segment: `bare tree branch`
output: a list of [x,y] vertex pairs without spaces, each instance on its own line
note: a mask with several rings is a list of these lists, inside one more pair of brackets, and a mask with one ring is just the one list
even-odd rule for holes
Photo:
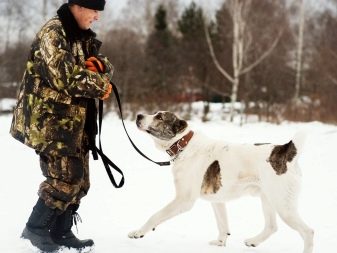
[[204,25],[204,29],[208,46],[209,48],[212,59],[216,67],[221,74],[231,82],[234,82],[233,76],[232,78],[226,71],[220,64],[217,58],[216,57],[213,46],[208,30],[208,28],[205,20]]
[[328,79],[335,85],[337,86],[337,79],[334,77],[330,75],[332,74],[327,74]]
[[243,69],[240,73],[240,75],[242,75],[250,71],[263,61],[274,49],[278,43],[281,36],[283,32],[283,28],[279,33],[277,37],[274,41],[270,48],[266,51],[253,63],[247,67]]
[[337,53],[335,52],[331,49],[329,49],[330,54],[336,59],[337,59]]

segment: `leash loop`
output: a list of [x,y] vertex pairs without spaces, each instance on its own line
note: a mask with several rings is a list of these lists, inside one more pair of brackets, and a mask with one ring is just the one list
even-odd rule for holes
[[[115,164],[103,153],[101,141],[101,134],[103,115],[103,101],[99,99],[99,129],[98,127],[99,134],[98,132],[99,138],[99,148],[95,145],[94,147],[95,151],[101,158],[107,173],[111,182],[115,188],[121,188],[124,184],[125,182],[124,175],[121,169]],[[121,175],[121,179],[119,183],[120,184],[117,184],[111,171],[110,166]]]

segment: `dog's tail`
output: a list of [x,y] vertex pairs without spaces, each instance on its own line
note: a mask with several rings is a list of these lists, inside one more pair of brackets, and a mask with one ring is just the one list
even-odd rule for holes
[[307,131],[302,130],[295,133],[295,134],[293,138],[292,137],[292,142],[293,142],[296,148],[297,152],[297,154],[301,154],[306,141],[308,135]]

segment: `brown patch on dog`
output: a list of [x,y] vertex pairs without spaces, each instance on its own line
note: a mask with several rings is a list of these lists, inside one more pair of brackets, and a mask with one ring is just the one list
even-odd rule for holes
[[208,168],[204,176],[204,177],[201,189],[202,193],[207,194],[214,194],[219,190],[222,185],[221,180],[221,176],[219,163],[218,161],[214,161]]
[[297,154],[297,150],[293,142],[291,140],[289,143],[282,145],[277,145],[274,147],[268,160],[275,171],[278,176],[287,172],[287,162],[291,162],[296,155]]

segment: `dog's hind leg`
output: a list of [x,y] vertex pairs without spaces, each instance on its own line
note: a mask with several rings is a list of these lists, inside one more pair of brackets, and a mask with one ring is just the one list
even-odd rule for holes
[[300,234],[304,241],[304,248],[303,253],[312,253],[313,251],[313,240],[314,232],[311,228],[306,225],[299,215],[296,209],[294,208],[282,208],[278,210],[277,210],[279,215],[285,223],[295,230]]
[[167,220],[179,214],[187,211],[191,209],[195,203],[195,199],[176,198],[166,206],[162,209],[156,213],[138,230],[129,233],[128,236],[131,238],[142,238],[145,234],[151,230],[154,230],[158,225]]
[[212,203],[213,210],[215,215],[218,228],[219,232],[218,239],[210,242],[211,245],[222,246],[226,246],[226,241],[228,236],[230,235],[228,225],[227,214],[226,207],[224,203]]
[[264,195],[265,194],[261,194],[261,200],[265,221],[265,226],[262,232],[256,236],[252,238],[245,240],[245,244],[249,247],[255,247],[270,237],[277,230],[276,217],[276,212],[267,199]]

